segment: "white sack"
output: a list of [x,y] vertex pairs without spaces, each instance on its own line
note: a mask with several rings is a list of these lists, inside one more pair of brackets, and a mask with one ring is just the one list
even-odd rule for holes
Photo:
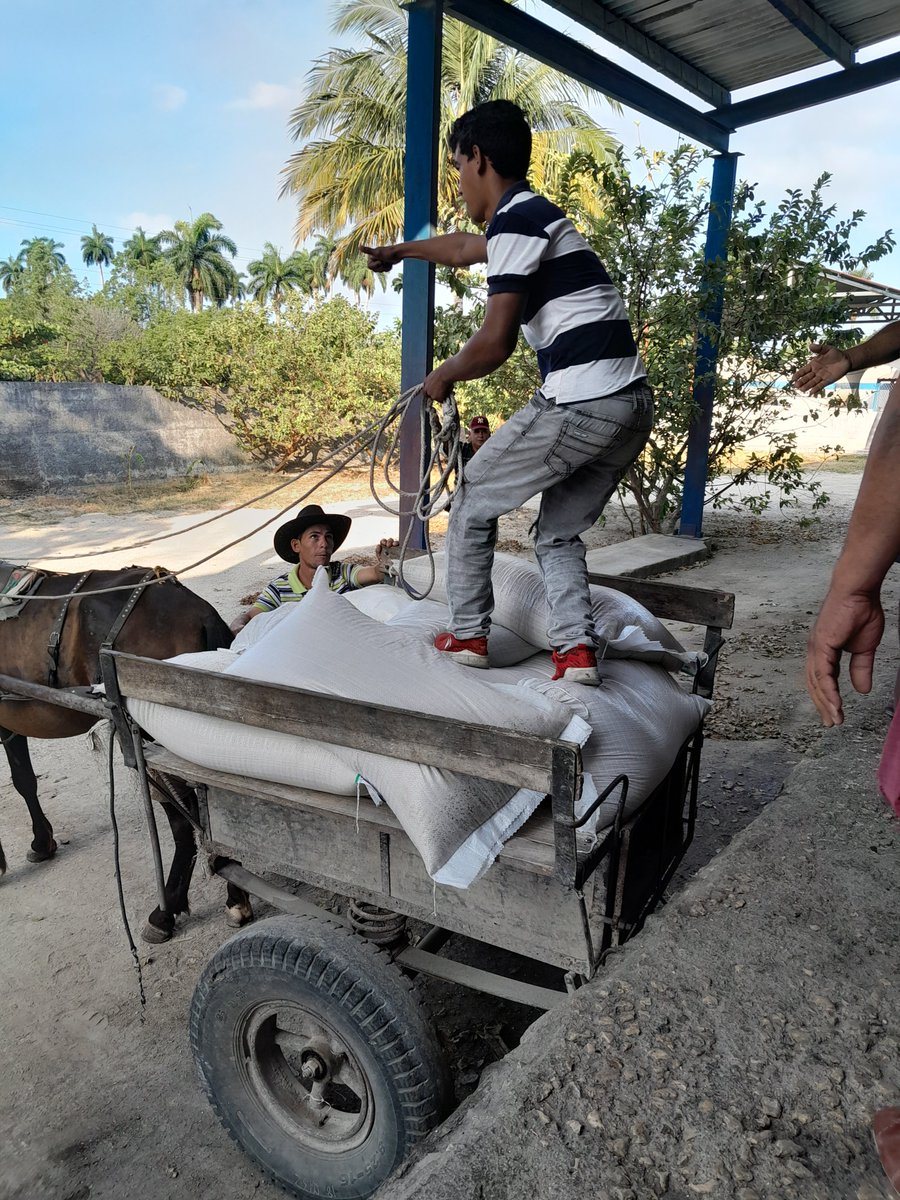
[[[598,656],[604,658],[626,658],[658,663],[668,670],[689,670],[695,673],[704,656],[686,650],[663,624],[642,605],[624,593],[591,584],[592,612],[598,639]],[[492,573],[494,604],[492,620],[512,631],[538,649],[552,649],[547,637],[549,613],[542,577],[538,566],[512,555],[496,553]],[[429,576],[427,559],[419,558],[403,563],[404,576],[414,588],[427,587]],[[444,552],[435,555],[435,584],[429,596],[429,600],[446,602],[446,565]]]
[[[149,735],[172,752],[199,766],[268,781],[344,795],[355,795],[357,790],[356,773],[325,744],[297,738],[289,734],[182,710],[138,699],[129,699],[127,706],[130,714]],[[168,661],[176,665],[218,672],[241,657],[228,650],[182,654]]]
[[250,619],[234,638],[230,650],[241,653],[277,627],[290,613],[292,604],[301,602],[284,603],[272,611],[262,611],[256,616]]
[[[430,600],[417,601],[406,598],[405,606],[388,620],[389,625],[417,631],[429,645],[437,634],[448,629],[449,609],[446,604]],[[533,656],[536,648],[512,631],[498,624],[492,624],[489,642],[489,666],[501,668],[517,664]]]
[[409,597],[401,587],[384,584],[376,584],[343,593],[343,597],[359,611],[381,623],[387,622],[409,605]]
[[[544,694],[571,705],[574,712],[587,717],[593,732],[582,750],[583,770],[591,777],[598,795],[620,774],[628,774],[629,782],[625,812],[629,816],[665,777],[685,740],[696,731],[711,705],[707,699],[685,692],[661,666],[642,662],[608,660],[602,663],[600,688],[552,681],[553,666],[550,654],[543,653],[520,665],[492,673],[524,688],[537,688]],[[617,789],[598,809],[596,825],[592,820],[591,829],[603,829],[614,821],[621,792]]]
[[[327,588],[324,573],[319,572],[307,597],[280,626],[278,638],[264,638],[249,649],[225,672],[240,677],[301,687],[319,693],[396,706],[451,719],[583,742],[590,729],[556,700],[492,684],[474,672],[447,660],[422,639],[411,639],[406,629],[377,624]],[[422,856],[429,874],[439,882],[465,887],[492,862],[503,843],[535,809],[541,794],[375,754],[333,745],[333,754],[375,788],[390,806]]]

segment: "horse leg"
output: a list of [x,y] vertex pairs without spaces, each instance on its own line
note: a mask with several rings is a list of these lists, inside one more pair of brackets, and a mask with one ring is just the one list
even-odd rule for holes
[[[181,809],[169,800],[162,800],[161,805],[169,823],[174,843],[174,851],[172,863],[165,885],[166,909],[164,914],[158,905],[150,915],[142,933],[143,940],[154,945],[170,939],[174,931],[176,915],[189,912],[188,892],[197,853],[193,826]],[[189,795],[193,789],[187,789]]]
[[[57,850],[57,844],[53,837],[52,826],[42,810],[38,797],[36,778],[31,761],[26,737],[0,728],[0,734],[8,759],[14,787],[25,801],[32,821],[33,837],[31,847],[26,856],[29,862],[41,862],[52,858]],[[0,850],[0,873],[5,867],[5,860]]]
[[227,885],[226,902],[226,924],[232,928],[239,928],[253,920],[254,914],[249,894],[243,889],[229,881]]

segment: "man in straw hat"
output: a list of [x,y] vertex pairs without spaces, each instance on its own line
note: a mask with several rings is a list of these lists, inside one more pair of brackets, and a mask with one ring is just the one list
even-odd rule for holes
[[386,570],[381,561],[384,551],[398,544],[391,538],[383,538],[376,549],[376,564],[372,566],[356,565],[332,560],[332,555],[346,539],[352,523],[346,515],[325,513],[318,504],[310,504],[301,509],[295,517],[278,528],[273,539],[274,548],[279,557],[293,565],[290,570],[272,580],[256,599],[253,605],[234,620],[230,627],[235,634],[250,620],[264,612],[273,611],[283,604],[302,600],[310,588],[317,569],[321,566],[328,570],[331,590],[342,593],[384,581]]

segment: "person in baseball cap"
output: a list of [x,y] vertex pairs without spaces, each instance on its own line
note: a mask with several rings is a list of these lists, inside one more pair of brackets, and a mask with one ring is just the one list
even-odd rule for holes
[[275,551],[284,561],[293,564],[290,570],[274,579],[257,597],[253,605],[238,616],[230,626],[235,634],[250,620],[264,612],[273,611],[285,603],[298,602],[306,596],[318,567],[327,569],[331,590],[342,593],[384,581],[386,568],[381,559],[385,551],[398,543],[392,538],[383,538],[376,549],[376,564],[371,566],[332,561],[332,555],[346,539],[352,523],[350,518],[343,514],[327,513],[317,504],[310,504],[301,509],[295,517],[281,525],[275,532],[273,543]]
[[479,415],[472,418],[468,426],[468,442],[463,445],[463,461],[467,463],[491,436],[491,431],[487,416]]

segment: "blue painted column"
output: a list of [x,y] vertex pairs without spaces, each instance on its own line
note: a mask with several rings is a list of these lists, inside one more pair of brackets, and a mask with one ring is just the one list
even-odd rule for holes
[[[715,392],[715,376],[718,354],[718,336],[722,314],[724,279],[720,277],[708,293],[700,317],[702,331],[698,340],[693,393],[696,412],[690,427],[679,535],[701,537],[705,490],[708,472],[708,458]],[[734,198],[738,153],[728,152],[715,157],[712,179],[705,254],[706,264],[719,262],[724,266]]]
[[[404,241],[430,236],[437,221],[437,178],[443,0],[414,0],[404,6],[408,13],[406,132],[406,149],[404,165]],[[402,392],[420,383],[432,368],[435,265],[407,259],[403,265],[401,376]],[[427,449],[422,443],[420,424],[421,400],[409,408],[400,430],[400,482],[403,493],[414,493],[418,488]],[[422,549],[425,543],[422,522],[401,511],[411,503],[407,495],[401,498],[400,536],[402,540],[412,522],[410,545]]]

